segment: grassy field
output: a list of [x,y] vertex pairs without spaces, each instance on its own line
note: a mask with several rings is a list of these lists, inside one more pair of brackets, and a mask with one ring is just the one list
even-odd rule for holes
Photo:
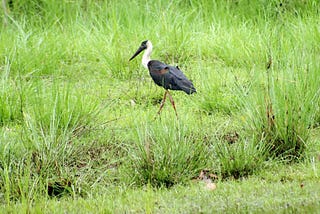
[[[12,213],[210,213],[214,212],[233,213],[317,213],[320,208],[320,41],[320,3],[316,0],[283,0],[173,1],[159,0],[151,2],[139,0],[131,1],[100,1],[90,0],[68,1],[35,0],[17,1],[4,1],[0,15],[2,19],[0,39],[0,211]],[[159,117],[156,113],[165,91],[153,83],[148,71],[141,66],[140,56],[129,64],[129,60],[142,41],[147,39],[153,42],[154,52],[151,58],[179,66],[196,87],[197,93],[190,96],[178,91],[172,91],[179,117],[178,119],[168,101]]]

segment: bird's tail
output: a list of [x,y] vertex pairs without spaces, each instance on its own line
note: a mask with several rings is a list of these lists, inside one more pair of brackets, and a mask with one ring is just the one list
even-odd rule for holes
[[186,88],[188,87],[183,88],[183,91],[188,94],[191,95],[189,94],[196,93],[197,92],[195,88],[193,86],[191,87],[190,87]]

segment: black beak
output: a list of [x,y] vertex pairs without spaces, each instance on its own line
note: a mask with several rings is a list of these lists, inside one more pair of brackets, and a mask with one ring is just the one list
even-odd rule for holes
[[145,47],[141,46],[140,46],[136,52],[129,60],[130,61],[136,57],[138,55],[145,49],[147,49]]

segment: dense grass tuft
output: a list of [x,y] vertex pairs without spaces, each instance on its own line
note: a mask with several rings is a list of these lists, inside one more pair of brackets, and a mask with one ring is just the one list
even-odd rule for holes
[[162,187],[160,186],[170,187],[175,184],[184,183],[194,177],[206,166],[208,153],[205,144],[197,139],[188,129],[188,127],[179,122],[171,121],[164,121],[157,121],[153,124],[145,123],[142,128],[140,125],[136,129],[136,142],[129,154],[130,156],[129,164],[132,169],[129,172],[135,175],[133,181],[138,185],[150,183],[153,186]]
[[256,172],[257,172],[265,167],[265,163],[268,158],[267,153],[268,155],[269,148],[261,142],[258,144],[254,142],[254,140],[249,141],[247,140],[238,139],[237,141],[232,143],[224,141],[217,142],[213,147],[213,162],[216,163],[216,167],[215,171],[219,173],[222,178],[233,178],[237,179],[251,175]]

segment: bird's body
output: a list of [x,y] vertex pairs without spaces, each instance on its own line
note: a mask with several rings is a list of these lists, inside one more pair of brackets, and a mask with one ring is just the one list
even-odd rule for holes
[[155,83],[159,86],[163,87],[166,91],[159,110],[158,113],[160,113],[166,99],[167,94],[169,94],[169,97],[172,104],[176,113],[177,114],[174,102],[168,90],[179,90],[183,91],[188,94],[191,94],[197,92],[191,81],[187,79],[187,78],[181,71],[178,66],[175,67],[164,63],[157,60],[150,60],[150,56],[152,52],[152,43],[146,39],[141,45],[134,55],[129,59],[131,60],[144,50],[146,50],[142,58],[142,62],[143,66],[149,70],[150,75]]
[[196,90],[191,82],[186,77],[181,71],[178,67],[167,65],[159,61],[155,60],[150,60],[147,65],[149,70],[150,75],[155,83],[159,86],[161,86],[167,90],[169,89],[172,90],[181,90],[188,94],[192,94],[192,93],[196,92]]

